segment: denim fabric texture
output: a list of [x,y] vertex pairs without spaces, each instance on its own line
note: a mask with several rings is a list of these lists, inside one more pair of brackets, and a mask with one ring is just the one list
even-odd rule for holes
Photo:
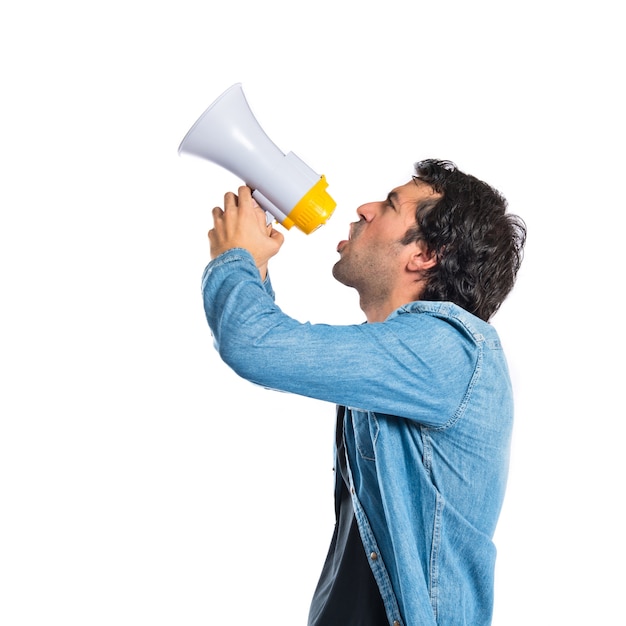
[[496,552],[492,539],[505,493],[513,415],[512,389],[505,358],[495,328],[451,303],[419,301],[398,308],[384,322],[341,326],[301,323],[284,314],[276,304],[269,278],[263,284],[250,254],[242,249],[232,249],[210,262],[202,277],[202,289],[207,320],[221,358],[243,378],[262,386],[327,401],[346,407],[343,429],[353,505],[363,543],[382,596],[390,625],[431,626],[486,626],[491,623]]

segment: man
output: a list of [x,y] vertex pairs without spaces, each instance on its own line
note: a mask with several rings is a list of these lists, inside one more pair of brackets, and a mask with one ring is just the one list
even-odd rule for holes
[[335,532],[310,610],[309,626],[392,625],[429,626],[486,625],[491,622],[495,552],[492,540],[505,489],[513,412],[511,387],[504,355],[495,330],[487,322],[512,288],[520,265],[526,232],[522,220],[506,212],[506,201],[497,191],[445,161],[426,160],[416,164],[416,176],[390,192],[385,200],[360,206],[348,239],[339,243],[334,278],[357,290],[368,324],[341,326],[302,324],[284,314],[275,304],[266,266],[284,242],[282,234],[265,224],[265,215],[255,204],[247,187],[225,195],[224,209],[213,209],[214,227],[209,233],[212,260],[202,276],[205,310],[220,356],[242,377],[264,386],[337,403]]

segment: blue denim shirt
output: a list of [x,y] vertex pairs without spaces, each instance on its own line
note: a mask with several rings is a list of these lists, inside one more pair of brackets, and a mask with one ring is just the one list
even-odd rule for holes
[[234,248],[210,262],[203,275],[202,286],[207,320],[222,359],[243,378],[266,387],[311,397],[345,406],[344,434],[353,505],[364,547],[383,598],[390,624],[417,626],[484,626],[491,623],[495,551],[492,539],[505,492],[513,414],[512,391],[506,362],[495,328],[451,303],[419,301],[398,308],[384,322],[341,326],[301,323],[289,317],[275,304],[269,280],[263,285],[250,253]]

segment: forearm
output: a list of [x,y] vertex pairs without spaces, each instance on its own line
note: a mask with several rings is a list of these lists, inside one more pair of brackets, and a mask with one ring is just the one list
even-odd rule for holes
[[[273,304],[275,296],[268,273],[263,280],[257,269],[253,258],[247,250],[239,248],[233,248],[220,255],[209,263],[205,269],[202,278],[202,291],[206,318],[219,350],[221,336],[225,333],[230,334],[234,332],[231,327],[237,327],[237,311],[241,301],[245,302],[242,291],[255,300],[268,298],[271,302],[266,304]],[[232,263],[237,265],[236,273],[231,271]]]
[[[445,394],[419,394],[419,387],[434,389],[439,385],[434,371],[424,366],[424,362],[416,353],[419,344],[424,357],[429,350],[435,350],[441,357],[443,345],[429,347],[419,336],[420,316],[404,316],[393,323],[341,326],[301,323],[284,314],[274,302],[261,281],[251,256],[244,250],[230,250],[210,263],[203,277],[203,288],[205,312],[222,359],[243,378],[263,386],[335,403],[424,420],[425,416],[437,414],[443,418],[453,409],[454,399],[464,392],[465,383],[458,390],[447,386]],[[415,401],[422,395],[421,403]],[[458,366],[463,367],[459,357]]]

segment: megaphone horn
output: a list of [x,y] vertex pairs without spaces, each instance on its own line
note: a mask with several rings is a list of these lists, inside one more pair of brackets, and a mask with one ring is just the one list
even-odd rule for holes
[[240,83],[235,83],[212,103],[189,130],[179,146],[179,154],[189,154],[216,163],[242,179],[253,191],[252,195],[260,206],[289,230],[293,225],[308,235],[326,222],[336,207],[336,202],[326,193],[327,183],[325,177],[317,174],[297,156],[291,152],[285,155],[269,138],[257,121],[248,105]]

